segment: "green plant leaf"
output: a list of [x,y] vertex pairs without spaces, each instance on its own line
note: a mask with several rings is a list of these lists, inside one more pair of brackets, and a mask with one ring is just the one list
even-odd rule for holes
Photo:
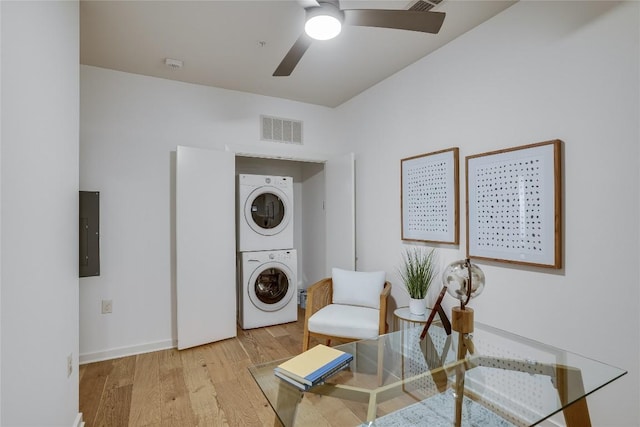
[[436,252],[435,247],[428,251],[421,248],[406,249],[403,258],[403,263],[398,272],[411,298],[421,299],[426,297],[429,288],[437,273],[436,258]]

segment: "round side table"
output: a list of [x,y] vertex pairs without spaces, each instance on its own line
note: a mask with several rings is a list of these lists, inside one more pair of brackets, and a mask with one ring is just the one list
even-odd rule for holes
[[426,314],[422,315],[416,315],[411,313],[408,307],[400,307],[394,310],[394,330],[398,330],[401,323],[404,330],[408,324],[414,326],[410,324],[426,324],[427,319],[430,315],[431,309],[427,308]]

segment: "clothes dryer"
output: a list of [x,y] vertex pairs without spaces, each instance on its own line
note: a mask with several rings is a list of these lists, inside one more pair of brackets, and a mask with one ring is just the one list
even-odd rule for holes
[[241,328],[248,329],[297,321],[297,254],[295,250],[279,250],[277,251],[263,251],[239,253],[238,308],[238,321]]
[[266,250],[289,249],[293,248],[293,181],[292,177],[240,174],[238,178],[238,203],[237,210],[238,252]]

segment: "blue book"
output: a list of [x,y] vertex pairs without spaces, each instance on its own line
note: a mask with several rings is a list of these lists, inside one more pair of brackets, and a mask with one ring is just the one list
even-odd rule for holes
[[319,344],[311,349],[280,364],[273,371],[289,377],[300,383],[310,386],[316,385],[324,381],[326,378],[347,367],[353,359],[353,355],[334,348]]
[[311,387],[311,386],[299,382],[292,378],[277,371],[274,371],[275,376],[303,391],[308,391]]

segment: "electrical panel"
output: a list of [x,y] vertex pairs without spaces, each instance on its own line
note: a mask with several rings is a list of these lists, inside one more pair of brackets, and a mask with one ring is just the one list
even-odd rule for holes
[[79,277],[100,276],[99,229],[99,192],[91,191],[79,191]]

